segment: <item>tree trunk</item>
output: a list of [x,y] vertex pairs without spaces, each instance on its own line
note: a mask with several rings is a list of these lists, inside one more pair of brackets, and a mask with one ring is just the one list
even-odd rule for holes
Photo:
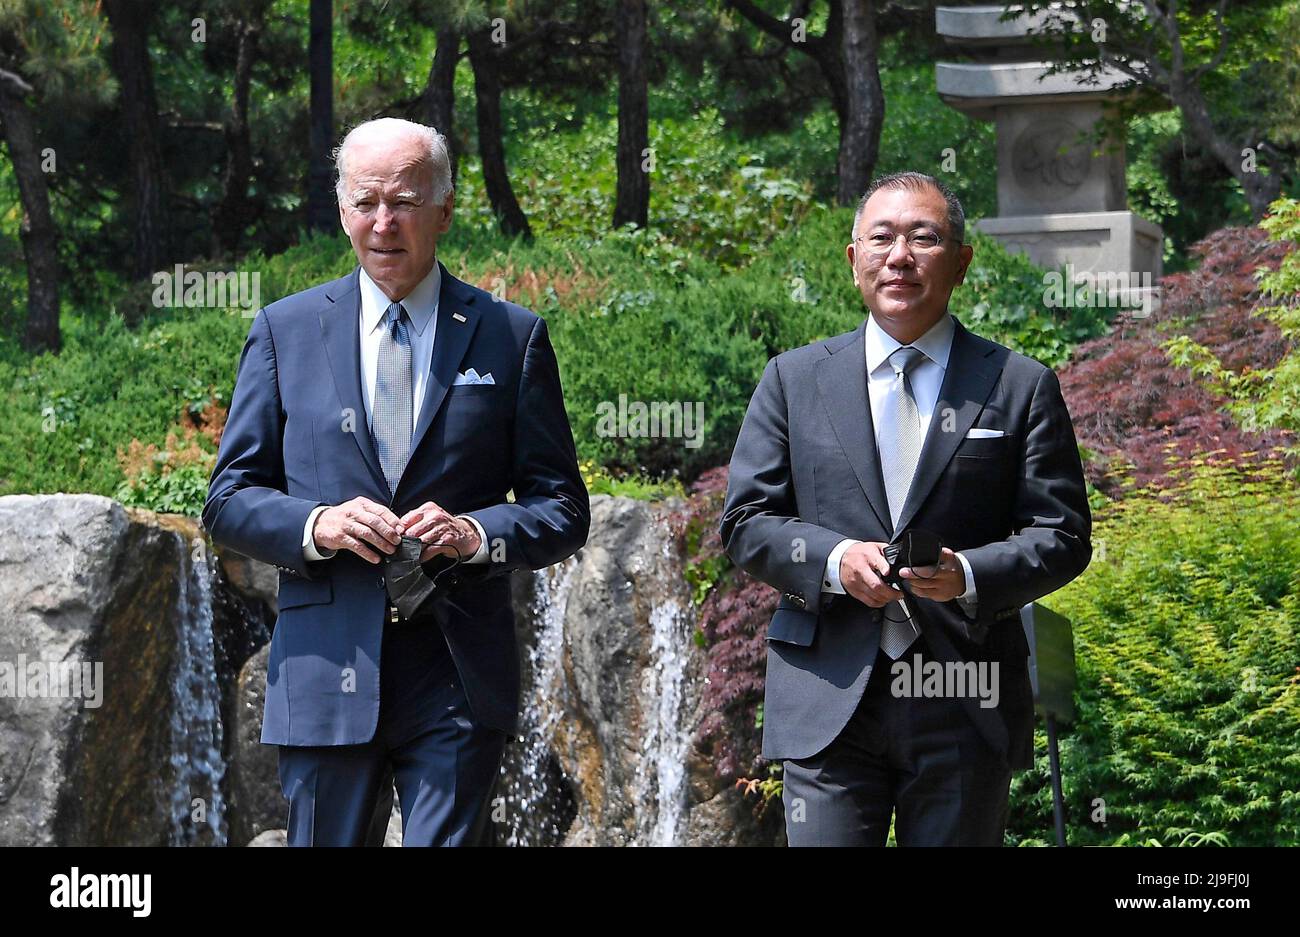
[[648,103],[646,45],[646,0],[618,0],[617,25],[619,52],[618,138],[617,153],[617,187],[613,223],[616,228],[629,224],[643,228],[647,226],[650,189],[650,174],[643,165],[648,147]]
[[[1255,221],[1260,221],[1267,213],[1270,204],[1280,196],[1282,183],[1280,172],[1275,171],[1267,175],[1259,171],[1246,171],[1243,167],[1243,147],[1234,145],[1222,137],[1213,124],[1208,105],[1198,87],[1191,82],[1173,83],[1169,90],[1169,98],[1179,109],[1193,138],[1219,161],[1241,185]],[[1249,145],[1256,146],[1252,140]]]
[[42,169],[33,115],[24,98],[32,89],[16,75],[5,74],[0,82],[0,116],[24,212],[20,228],[20,236],[27,269],[28,313],[22,347],[35,354],[43,350],[58,352],[61,346],[59,319],[59,276],[57,250],[57,234],[50,207],[47,179]]
[[154,11],[153,0],[103,0],[103,6],[112,30],[110,65],[119,84],[124,124],[118,129],[129,140],[135,220],[131,274],[136,278],[145,278],[165,265],[168,258],[166,217],[166,179],[159,141],[157,107],[148,48],[148,27]]
[[878,67],[878,40],[874,21],[873,0],[843,0],[842,60],[846,87],[846,112],[841,120],[838,160],[837,202],[842,205],[854,205],[869,185],[877,159],[885,105]]
[[332,0],[310,0],[309,64],[310,84],[310,125],[307,212],[307,222],[309,230],[327,232],[337,230],[339,224],[331,152],[334,145],[332,50]]
[[528,240],[532,238],[531,229],[511,187],[505,159],[500,105],[501,85],[495,58],[496,53],[488,29],[472,32],[468,38],[469,52],[475,80],[476,115],[480,154],[487,196],[503,233],[509,236],[521,235]]
[[459,154],[454,132],[454,83],[459,54],[460,34],[454,27],[447,26],[437,32],[437,46],[422,98],[421,110],[424,123],[433,127],[446,136],[453,182],[456,178]]
[[252,66],[256,55],[257,38],[261,28],[264,8],[258,3],[250,12],[249,20],[240,22],[238,44],[231,109],[224,131],[229,157],[224,171],[222,199],[214,214],[213,231],[215,245],[219,254],[233,255],[237,250],[245,227],[253,214],[247,192],[253,165],[248,117]]

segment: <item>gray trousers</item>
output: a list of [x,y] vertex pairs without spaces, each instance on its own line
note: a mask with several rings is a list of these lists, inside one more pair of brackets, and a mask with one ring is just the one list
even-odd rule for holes
[[[899,845],[1001,845],[1007,820],[1010,773],[1007,761],[986,743],[955,697],[895,697],[891,692],[893,662],[880,651],[862,700],[849,722],[833,742],[811,758],[785,761],[783,794],[788,842],[792,846],[885,846],[893,814],[895,839]],[[933,659],[922,635],[902,658],[910,663],[918,651],[924,662]]]

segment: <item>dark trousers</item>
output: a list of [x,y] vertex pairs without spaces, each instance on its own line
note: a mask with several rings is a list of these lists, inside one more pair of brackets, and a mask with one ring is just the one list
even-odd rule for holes
[[[880,651],[859,707],[836,739],[812,758],[784,761],[783,797],[789,845],[885,846],[893,814],[895,839],[899,845],[1001,845],[1007,820],[1010,771],[1006,760],[987,744],[964,711],[960,699],[895,697],[891,692],[893,661]],[[933,659],[922,635],[901,659],[913,665],[913,655],[920,652],[923,662]]]
[[364,845],[378,830],[377,804],[391,803],[391,786],[395,781],[403,825],[403,845],[477,845],[485,839],[491,794],[506,743],[505,733],[476,725],[442,634],[433,619],[386,623],[380,663],[380,711],[375,737],[360,746],[280,746],[279,783],[289,804],[288,845]]

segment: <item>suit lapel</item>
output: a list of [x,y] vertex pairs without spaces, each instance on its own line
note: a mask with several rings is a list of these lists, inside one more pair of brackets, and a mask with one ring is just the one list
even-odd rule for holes
[[411,462],[455,378],[482,315],[475,304],[475,294],[463,283],[450,275],[439,261],[441,279],[432,362],[418,421],[413,432],[411,454]]
[[890,531],[888,504],[875,439],[868,394],[865,354],[866,319],[847,342],[817,365],[818,390],[837,440],[849,462],[871,507],[884,530]]
[[997,346],[973,336],[954,318],[955,328],[948,363],[939,395],[921,452],[916,471],[895,532],[905,530],[927,497],[986,402],[999,377],[1000,369],[990,357]]
[[380,490],[387,492],[388,486],[371,439],[361,384],[359,319],[360,313],[359,267],[348,277],[334,282],[326,292],[328,302],[319,310],[318,316],[329,365],[337,393],[345,412],[339,415],[341,425],[349,411],[352,416],[352,436]]

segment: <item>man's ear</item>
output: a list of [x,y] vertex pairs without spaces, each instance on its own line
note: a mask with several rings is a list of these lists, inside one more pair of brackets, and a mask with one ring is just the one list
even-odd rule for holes
[[855,245],[851,241],[846,247],[846,257],[853,273],[853,278],[855,286],[859,286],[859,279],[855,261]]
[[973,247],[967,243],[963,243],[959,250],[959,267],[954,285],[959,285],[964,282],[965,275],[973,257]]
[[442,205],[443,215],[442,221],[439,228],[439,233],[446,233],[449,229],[454,211],[454,202],[455,190],[451,189],[448,193]]

